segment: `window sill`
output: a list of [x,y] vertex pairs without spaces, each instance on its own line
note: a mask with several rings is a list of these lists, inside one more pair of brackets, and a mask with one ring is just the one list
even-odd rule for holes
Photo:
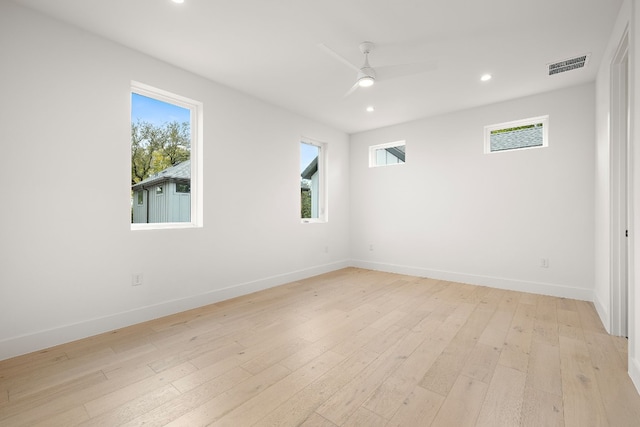
[[139,223],[131,224],[131,231],[144,230],[156,230],[179,229],[202,228],[202,225],[195,224],[191,222],[182,222],[178,223]]

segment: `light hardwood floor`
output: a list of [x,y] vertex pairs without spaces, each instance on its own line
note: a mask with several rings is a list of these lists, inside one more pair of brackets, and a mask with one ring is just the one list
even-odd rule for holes
[[605,426],[640,426],[640,398],[626,373],[626,340],[605,333],[591,303],[435,280],[350,268],[0,362],[0,426],[114,426],[118,425],[225,426]]

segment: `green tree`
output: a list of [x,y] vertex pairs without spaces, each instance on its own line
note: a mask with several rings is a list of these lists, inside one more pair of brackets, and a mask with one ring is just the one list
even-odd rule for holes
[[154,174],[158,173],[167,168],[189,159],[191,138],[190,133],[190,126],[188,122],[179,123],[175,121],[165,123],[161,125],[157,125],[144,121],[139,121],[132,123],[131,132],[131,184],[135,184]]
[[311,218],[311,191],[310,189],[309,180],[301,179],[301,218]]

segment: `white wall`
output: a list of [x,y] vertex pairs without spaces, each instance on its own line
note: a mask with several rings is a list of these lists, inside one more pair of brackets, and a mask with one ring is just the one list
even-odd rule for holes
[[[0,0],[0,138],[2,149],[0,235],[0,359],[315,274],[348,265],[348,135],[277,108],[141,54],[7,2]],[[130,231],[130,85],[131,79],[204,102],[204,228],[195,230]],[[329,144],[328,177],[331,223],[301,225],[299,215],[299,143],[302,136]],[[131,287],[131,273],[143,273],[144,285]]]
[[[358,266],[470,283],[591,300],[593,296],[594,222],[594,84],[589,84],[567,89],[353,135],[351,141],[351,253]],[[544,148],[489,154],[483,154],[483,126],[549,114],[549,148]],[[368,146],[406,139],[406,165],[368,168]],[[540,268],[541,258],[549,259],[549,268]]]

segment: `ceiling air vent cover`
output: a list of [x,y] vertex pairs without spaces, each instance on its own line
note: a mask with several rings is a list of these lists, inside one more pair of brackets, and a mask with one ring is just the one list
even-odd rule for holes
[[590,54],[587,54],[568,59],[554,63],[548,65],[548,72],[549,76],[565,72],[576,69],[582,68],[586,66],[590,58]]

